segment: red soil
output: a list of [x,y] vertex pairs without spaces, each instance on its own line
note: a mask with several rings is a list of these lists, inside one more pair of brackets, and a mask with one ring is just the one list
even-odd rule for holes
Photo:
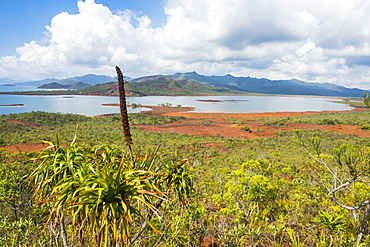
[[47,148],[48,146],[47,144],[41,143],[21,143],[19,144],[11,145],[0,147],[0,148],[12,153],[23,152],[29,153],[32,152],[39,152],[43,149]]
[[[170,123],[161,125],[137,125],[137,127],[145,131],[164,132],[172,132],[183,133],[193,135],[201,135],[222,136],[230,138],[261,138],[274,136],[276,131],[287,131],[295,129],[310,129],[327,130],[344,134],[348,134],[357,135],[361,137],[370,137],[370,131],[360,129],[360,126],[344,125],[319,125],[300,123],[295,123],[282,127],[278,127],[274,125],[268,126],[260,126],[261,121],[254,121],[253,118],[269,118],[286,117],[316,114],[319,112],[286,112],[264,113],[199,113],[189,112],[194,108],[188,107],[175,107],[169,108],[154,106],[144,106],[152,109],[152,111],[145,111],[141,113],[154,116],[156,115],[175,116],[184,116],[188,118]],[[36,143],[23,143],[15,145],[0,147],[10,152],[17,152],[20,150],[26,152],[39,151],[46,148],[46,144]],[[24,124],[34,128],[41,128],[38,126],[22,122],[15,120],[11,120],[12,123],[19,124]],[[238,121],[242,121],[245,123],[240,126],[227,121],[228,118],[232,118]],[[250,126],[251,132],[241,130],[242,126]],[[321,113],[332,113],[330,112],[342,113],[346,111],[324,111]],[[361,111],[368,110],[363,108],[355,108],[354,111]]]
[[24,106],[24,104],[9,104],[7,105],[0,105],[0,107],[7,107],[20,106]]
[[[294,123],[284,127],[278,127],[274,125],[270,126],[260,126],[261,121],[254,121],[249,119],[258,118],[272,118],[298,116],[317,114],[321,112],[285,112],[263,113],[204,113],[184,112],[189,110],[188,109],[178,108],[171,108],[155,107],[145,106],[152,108],[152,111],[142,112],[143,114],[154,115],[177,116],[184,116],[189,119],[179,120],[168,124],[152,126],[144,125],[136,126],[145,131],[166,132],[173,132],[184,133],[194,135],[201,135],[222,136],[230,138],[260,138],[274,136],[276,131],[287,131],[295,129],[312,129],[327,130],[344,134],[350,134],[357,135],[361,137],[370,137],[370,131],[362,130],[359,126],[345,125],[318,125],[302,123]],[[232,118],[238,121],[242,121],[245,123],[240,126],[227,121],[228,118]],[[247,125],[249,126],[252,132],[244,131],[240,128]],[[346,111],[324,111],[320,113],[342,113]],[[354,111],[363,111],[368,109],[360,108],[355,108]],[[163,108],[158,110],[158,108]]]
[[9,123],[18,124],[24,125],[34,128],[40,128],[42,127],[33,124],[22,122],[18,120],[10,120],[6,121]]
[[[19,143],[19,144],[3,146],[4,147],[0,147],[0,149],[4,149],[9,152],[13,153],[20,152],[24,152],[28,153],[33,152],[39,152],[43,149],[47,148],[48,146],[47,144],[43,143]],[[41,128],[41,127],[36,125],[24,122],[17,120],[8,120],[7,122],[15,124],[19,124],[28,126],[34,128]]]

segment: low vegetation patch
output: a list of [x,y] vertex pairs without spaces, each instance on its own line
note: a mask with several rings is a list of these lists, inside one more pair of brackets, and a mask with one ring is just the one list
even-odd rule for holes
[[[329,243],[333,246],[370,246],[367,222],[364,218],[368,207],[359,207],[368,199],[370,188],[368,161],[370,153],[368,139],[352,135],[344,135],[334,132],[311,130],[278,131],[275,136],[260,139],[228,138],[217,136],[194,136],[177,133],[144,132],[134,126],[145,124],[154,125],[184,119],[180,117],[151,116],[140,114],[129,114],[133,143],[131,148],[137,153],[131,156],[122,136],[121,120],[118,114],[103,118],[87,117],[69,114],[34,113],[0,115],[1,145],[47,142],[53,147],[38,153],[33,152],[28,154],[20,151],[12,155],[0,150],[0,246],[57,246],[63,246],[61,235],[50,235],[48,228],[63,226],[68,246],[98,246],[100,235],[89,231],[99,229],[105,238],[100,240],[109,244],[124,243],[129,246],[201,246],[212,239],[222,246],[325,246]],[[296,122],[322,123],[331,120],[367,128],[369,112],[348,112],[341,114],[319,114],[298,117],[266,119],[262,121],[288,124]],[[49,190],[48,184],[23,179],[31,174],[46,177],[53,173],[56,164],[63,164],[57,170],[65,173],[55,184],[55,190]],[[59,211],[65,217],[45,224],[45,219],[56,216]],[[36,124],[39,128],[7,122],[15,120]],[[96,222],[87,226],[81,219],[96,217]],[[122,218],[114,218],[110,210],[122,211]],[[33,198],[31,188],[39,187],[39,192]],[[63,200],[75,206],[63,207]],[[120,231],[109,228],[115,224]],[[239,128],[250,128],[242,123]],[[118,199],[125,203],[114,204]],[[131,183],[126,188],[122,183]],[[200,123],[207,123],[204,118]]]
[[370,125],[369,124],[365,124],[361,126],[361,129],[364,130],[370,130]]
[[246,131],[251,132],[251,130],[249,126],[244,126],[240,128],[242,131]]
[[260,125],[275,125],[280,122],[291,123],[308,123],[322,125],[333,125],[337,124],[352,125],[358,125],[360,126],[364,124],[368,124],[370,117],[370,111],[348,111],[350,112],[340,113],[336,112],[332,113],[320,113],[301,116],[284,117],[274,118],[264,119],[266,118],[258,118],[250,119],[248,120],[260,121],[263,123]]

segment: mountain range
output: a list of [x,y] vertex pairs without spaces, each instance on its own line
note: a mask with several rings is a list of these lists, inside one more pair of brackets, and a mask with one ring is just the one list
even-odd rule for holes
[[[364,90],[353,88],[349,88],[328,83],[309,83],[294,79],[290,80],[271,80],[264,78],[259,79],[250,77],[236,77],[229,74],[222,76],[208,76],[199,74],[196,72],[188,72],[186,73],[176,73],[172,75],[156,75],[146,76],[133,79],[126,76],[125,80],[134,85],[130,87],[138,89],[137,93],[141,94],[140,90],[142,91],[146,87],[151,87],[156,88],[157,95],[161,93],[161,89],[169,86],[175,94],[173,95],[184,94],[188,92],[189,87],[195,87],[191,83],[186,81],[194,81],[204,85],[217,87],[215,91],[229,90],[247,93],[278,94],[295,95],[334,96],[341,97],[363,97]],[[88,74],[86,75],[59,80],[52,78],[37,81],[21,82],[16,82],[17,86],[21,84],[26,85],[50,87],[54,86],[61,88],[72,88],[79,89],[83,87],[98,85],[109,82],[115,82],[118,80],[114,77],[101,75]],[[2,78],[0,82],[5,84],[15,83],[12,79]],[[203,88],[205,93],[210,93],[211,88]],[[80,87],[71,86],[68,86],[77,83]],[[91,88],[90,92],[94,91],[94,88]],[[168,94],[168,90],[162,93]],[[105,90],[115,90],[111,88]]]
[[[36,86],[40,86],[51,83],[57,83],[61,85],[70,85],[77,82],[81,82],[92,85],[95,85],[108,82],[115,81],[116,81],[116,78],[114,77],[103,75],[87,74],[87,75],[68,78],[63,79],[47,78],[42,80],[32,81],[17,81],[7,78],[0,78],[0,84],[12,84],[19,85]],[[130,78],[125,78],[128,79],[132,79]]]
[[92,84],[82,82],[78,81],[76,82],[71,83],[73,84],[62,84],[57,82],[53,82],[49,83],[39,86],[38,87],[38,88],[43,89],[69,89],[73,90],[77,89],[81,89],[92,86]]
[[[135,82],[129,81],[125,84],[125,92],[127,96],[148,96],[171,95],[175,96],[196,95],[234,95],[249,94],[244,92],[239,91],[198,82],[194,80],[180,80],[165,78],[160,78],[152,79],[148,78],[148,80],[144,80]],[[96,95],[100,95],[115,96],[119,94],[118,90],[118,86],[117,82],[109,82],[111,83],[100,84],[92,86],[79,90],[78,91],[79,94]]]
[[301,95],[327,96],[350,97],[363,97],[364,90],[353,88],[348,88],[328,83],[309,83],[294,79],[290,80],[271,80],[263,78],[259,79],[250,77],[235,77],[229,74],[222,76],[209,76],[201,75],[196,72],[189,72],[187,73],[178,73],[171,75],[156,75],[143,77],[130,80],[129,82],[140,82],[162,78],[180,80],[192,80],[211,85],[228,88],[234,90],[253,93],[274,94]]

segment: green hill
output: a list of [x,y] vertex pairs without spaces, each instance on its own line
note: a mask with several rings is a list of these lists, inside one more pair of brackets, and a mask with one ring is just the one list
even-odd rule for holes
[[87,83],[81,82],[75,82],[71,84],[64,85],[57,82],[52,82],[40,86],[37,88],[44,89],[80,89],[85,88],[90,86],[92,85]]
[[[228,95],[245,94],[247,93],[220,87],[205,84],[191,80],[177,80],[171,79],[160,78],[141,82],[127,82],[125,86],[127,96],[136,96],[159,95]],[[79,90],[80,94],[98,95],[118,95],[118,87],[116,82],[112,82],[108,83],[92,86],[81,90]]]

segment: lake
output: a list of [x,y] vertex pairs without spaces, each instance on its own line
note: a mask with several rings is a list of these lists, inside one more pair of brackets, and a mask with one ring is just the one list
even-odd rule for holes
[[[174,106],[180,105],[186,107],[195,107],[194,112],[205,113],[218,113],[222,112],[229,113],[291,112],[314,111],[334,110],[336,111],[353,109],[349,105],[329,102],[334,99],[318,97],[296,97],[274,96],[148,96],[144,97],[127,97],[127,104],[137,103],[136,104],[156,106],[163,103],[170,103]],[[93,116],[112,113],[119,113],[119,107],[115,106],[104,106],[101,104],[119,103],[118,97],[109,96],[61,95],[46,96],[26,95],[0,95],[0,105],[21,104],[25,106],[0,106],[0,114],[23,113],[23,112],[40,111],[79,114],[89,116]],[[133,113],[151,109],[145,108],[138,108],[136,109],[128,108],[129,113]]]

